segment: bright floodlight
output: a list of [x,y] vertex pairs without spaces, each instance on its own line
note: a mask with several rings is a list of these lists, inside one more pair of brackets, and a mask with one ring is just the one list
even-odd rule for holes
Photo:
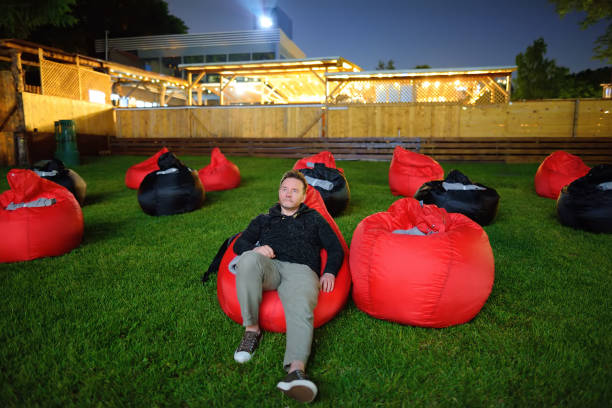
[[259,20],[259,23],[262,28],[269,28],[273,26],[273,22],[271,18],[267,16],[261,16]]

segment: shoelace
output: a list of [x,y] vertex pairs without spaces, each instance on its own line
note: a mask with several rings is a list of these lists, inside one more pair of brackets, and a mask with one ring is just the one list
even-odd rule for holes
[[254,349],[257,341],[258,335],[257,333],[253,332],[246,332],[243,338],[239,347],[239,351],[248,351],[250,354]]
[[297,379],[303,380],[308,379],[304,372],[301,370],[295,370],[294,374]]

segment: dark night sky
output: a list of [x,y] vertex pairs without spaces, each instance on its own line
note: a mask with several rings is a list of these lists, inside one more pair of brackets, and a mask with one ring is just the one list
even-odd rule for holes
[[556,13],[554,5],[545,0],[488,1],[484,0],[445,1],[369,0],[167,0],[170,13],[182,19],[189,28],[189,33],[198,33],[252,29],[251,10],[256,12],[277,3],[293,21],[293,41],[310,57],[341,56],[357,64],[364,70],[373,70],[379,60],[393,59],[397,69],[411,69],[420,64],[427,64],[435,68],[515,65],[515,57],[541,36],[548,45],[547,57],[575,72],[607,66],[604,62],[592,59],[595,38],[605,32],[606,25],[603,21],[585,30],[581,29],[578,24],[584,16],[580,13],[573,13],[562,18]]

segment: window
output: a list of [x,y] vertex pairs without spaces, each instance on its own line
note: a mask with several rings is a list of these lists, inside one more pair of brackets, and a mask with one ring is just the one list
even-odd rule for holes
[[204,61],[204,56],[202,55],[194,55],[190,56],[185,56],[184,55],[183,60],[185,64],[199,63],[203,63]]
[[237,53],[233,54],[229,54],[229,61],[249,61],[251,58],[250,53]]
[[180,77],[180,73],[177,66],[181,63],[181,57],[163,57],[162,62],[161,73],[164,74],[173,76]]
[[257,53],[253,53],[252,55],[253,55],[252,59],[255,60],[271,60],[275,59],[275,53],[273,52],[261,52]]
[[158,58],[153,58],[149,59],[143,59],[144,67],[145,70],[153,72],[160,73],[160,63]]
[[213,55],[207,55],[206,57],[206,61],[207,63],[214,62],[223,62],[227,61],[227,55],[225,54],[217,54]]
[[207,74],[205,78],[205,82],[210,83],[219,83],[220,77],[218,74]]

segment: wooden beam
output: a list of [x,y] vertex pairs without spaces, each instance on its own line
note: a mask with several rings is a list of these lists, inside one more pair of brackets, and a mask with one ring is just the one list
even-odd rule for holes
[[326,102],[330,97],[331,99],[336,91],[340,91],[349,83],[347,82],[340,82],[326,97]]
[[506,101],[505,101],[507,104],[510,100],[511,94],[511,76],[509,75],[507,76],[506,77]]
[[[22,65],[32,66],[39,67],[40,65],[39,63],[22,59]],[[10,56],[4,56],[0,55],[0,61],[11,62],[12,60]]]
[[199,73],[195,80],[193,82],[192,86],[198,83],[199,83],[200,80],[204,77],[205,73],[206,72],[202,72],[200,73]]
[[8,123],[10,119],[16,111],[17,109],[17,104],[15,104],[5,118],[4,118],[0,124],[0,133],[4,128],[4,126]]
[[287,98],[281,91],[276,88],[269,82],[266,84],[265,85],[267,86],[271,93],[275,93],[280,97],[282,102],[287,103]]
[[310,125],[305,128],[305,130],[298,135],[297,138],[303,138],[319,121],[323,120],[323,118],[325,114],[325,110],[322,109],[321,113]]
[[[44,59],[44,54],[42,48],[38,48],[38,55],[39,67],[42,67],[42,66]],[[41,95],[45,95],[43,86],[42,82],[42,78],[41,80],[41,86],[40,84]],[[39,69],[39,76],[42,76],[42,73],[40,72],[40,68]]]
[[15,86],[16,109],[15,113],[17,121],[17,125],[15,130],[16,160],[18,166],[29,166],[29,161],[27,149],[27,144],[25,138],[25,122],[23,102],[24,83],[23,80],[23,70],[21,62],[21,52],[12,49],[11,54],[12,59],[11,70],[12,75]]
[[214,86],[210,86],[204,85],[204,89],[205,88],[212,93],[220,97],[221,95],[220,91],[216,89],[216,85]]
[[190,72],[188,72],[188,84],[189,84],[187,88],[187,104],[188,106],[192,106],[193,102],[192,93],[192,89],[193,85],[192,80],[192,73]]
[[320,82],[324,85],[325,85],[327,81],[318,74],[315,71],[311,69],[312,70],[310,70],[312,74],[314,74],[315,77],[318,78]]
[[166,95],[166,86],[165,84],[161,84],[160,101],[160,106],[164,107],[166,103],[165,99]]
[[139,89],[143,84],[143,89],[146,90],[147,90],[145,86],[144,88],[144,81],[141,81],[137,83],[136,86],[130,87],[132,89],[127,93],[129,94],[124,95],[124,97],[129,98],[133,92],[137,89]]
[[224,86],[222,83],[222,78],[225,78],[222,76],[220,76],[220,91],[223,92],[226,87],[235,79],[237,75],[233,75]]
[[490,85],[491,84],[506,97],[508,96],[507,92],[498,84],[496,82],[493,78],[489,77],[487,77],[489,81]]

